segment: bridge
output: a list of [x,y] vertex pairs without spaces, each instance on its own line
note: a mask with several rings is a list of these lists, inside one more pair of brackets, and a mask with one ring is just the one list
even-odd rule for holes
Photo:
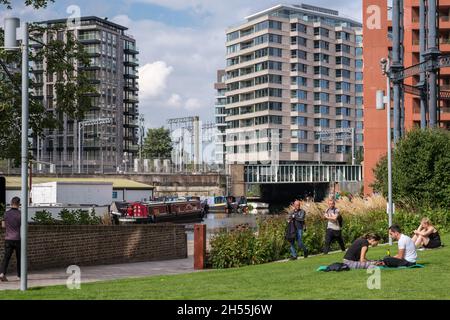
[[324,183],[330,183],[337,182],[341,183],[352,182],[359,182],[363,181],[363,171],[362,166],[358,165],[247,165],[244,169],[244,176],[245,184],[249,185],[260,184],[299,184],[303,183],[307,184]]

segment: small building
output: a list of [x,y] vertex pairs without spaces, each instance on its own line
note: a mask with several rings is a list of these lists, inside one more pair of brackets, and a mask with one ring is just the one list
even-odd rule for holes
[[75,182],[56,181],[40,184],[33,184],[31,195],[32,204],[41,205],[56,205],[60,204],[65,205],[94,205],[101,206],[111,204],[113,192],[113,183],[109,182]]
[[[73,178],[39,177],[33,177],[32,182],[32,190],[39,190],[35,186],[51,183],[57,183],[57,187],[47,186],[40,186],[40,189],[53,188],[59,189],[63,194],[52,196],[50,200],[65,204],[77,204],[75,205],[85,204],[101,206],[105,205],[109,205],[114,201],[126,201],[131,202],[140,201],[144,201],[152,199],[154,194],[154,187],[146,184],[126,179],[102,178]],[[15,196],[21,197],[21,182],[19,176],[10,176],[6,178],[6,202],[8,203]],[[42,199],[33,199],[36,197],[42,197],[33,191],[31,194],[33,203],[38,203],[35,201],[45,201]],[[106,204],[106,189],[108,189],[109,196]],[[91,191],[97,185],[98,190]],[[75,188],[80,188],[78,193]],[[90,190],[90,194],[86,194]]]

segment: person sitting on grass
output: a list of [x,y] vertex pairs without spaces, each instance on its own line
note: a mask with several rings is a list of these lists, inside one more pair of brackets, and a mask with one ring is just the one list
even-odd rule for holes
[[389,233],[393,240],[398,241],[398,254],[393,257],[388,256],[383,259],[383,265],[394,268],[401,267],[410,267],[416,265],[417,257],[416,247],[412,239],[406,235],[402,234],[400,226],[396,225],[390,226]]
[[436,229],[428,218],[423,218],[420,225],[418,229],[414,231],[414,235],[412,240],[418,248],[422,247],[428,249],[433,249],[438,248],[442,245],[440,236],[438,230]]
[[369,248],[369,246],[376,247],[379,243],[381,241],[381,237],[379,235],[372,233],[368,233],[368,234],[356,240],[350,247],[345,254],[343,263],[347,265],[351,269],[368,269],[375,268],[377,263],[376,261],[371,261],[367,260],[366,256]]

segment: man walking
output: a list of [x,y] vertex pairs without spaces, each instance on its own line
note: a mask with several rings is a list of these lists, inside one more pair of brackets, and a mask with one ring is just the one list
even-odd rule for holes
[[296,239],[292,240],[290,249],[291,251],[291,259],[295,261],[298,257],[297,250],[295,246],[295,240],[297,240],[298,248],[303,250],[304,259],[308,257],[308,252],[306,247],[303,242],[303,233],[305,229],[305,225],[306,213],[301,207],[302,203],[299,200],[295,201],[293,207],[295,208],[291,214],[291,218],[295,224],[296,234]]
[[342,235],[342,227],[341,223],[342,219],[340,216],[339,208],[338,210],[335,206],[335,199],[330,199],[328,203],[329,207],[325,213],[324,218],[328,221],[325,242],[324,254],[328,254],[332,243],[335,240],[337,240],[339,244],[342,251],[345,252],[346,250],[344,241]]
[[20,260],[21,242],[20,233],[21,223],[20,200],[18,197],[14,197],[11,201],[11,209],[5,213],[4,219],[2,222],[2,227],[6,229],[5,238],[5,248],[4,259],[0,271],[0,281],[5,282],[9,280],[6,277],[7,270],[9,265],[10,259],[14,250],[16,254],[17,266],[17,275],[20,279]]

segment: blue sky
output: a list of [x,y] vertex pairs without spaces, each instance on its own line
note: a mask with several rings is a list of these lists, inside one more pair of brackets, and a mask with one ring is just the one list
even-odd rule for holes
[[[129,28],[128,32],[136,38],[140,53],[140,89],[140,110],[145,116],[147,127],[163,126],[167,119],[174,117],[199,115],[204,122],[213,120],[214,91],[213,87],[217,70],[225,66],[225,31],[228,26],[239,24],[248,15],[281,3],[287,4],[300,3],[295,1],[251,0],[104,0],[57,0],[45,10],[35,10],[22,6],[23,0],[13,0],[14,9],[8,12],[2,8],[0,12],[0,22],[5,15],[15,15],[30,21],[34,21],[68,17],[67,8],[73,5],[80,7],[82,17],[94,15],[108,18]],[[305,3],[327,7],[338,10],[347,16],[360,20],[361,14],[361,1],[337,0],[306,0]]]

